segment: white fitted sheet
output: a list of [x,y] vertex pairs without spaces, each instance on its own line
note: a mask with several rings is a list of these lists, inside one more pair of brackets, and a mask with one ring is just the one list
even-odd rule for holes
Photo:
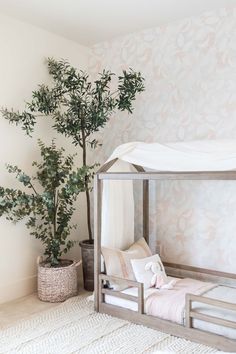
[[[236,311],[222,309],[208,305],[208,304],[197,303],[193,302],[193,309],[199,312],[206,314],[224,319],[227,319],[236,322]],[[207,322],[199,320],[193,320],[193,327],[199,329],[227,337],[232,339],[236,339],[236,330],[230,328],[217,325]],[[228,302],[236,304],[236,288],[229,287],[225,286],[218,286],[204,294],[203,296]],[[105,302],[107,303],[134,311],[138,311],[138,304],[133,301],[119,298],[115,296],[109,295],[105,295]],[[138,288],[131,287],[120,292],[127,294],[138,297]],[[155,292],[158,292],[159,290],[152,288],[144,290],[144,300],[148,296]],[[146,313],[145,306],[143,311]]]

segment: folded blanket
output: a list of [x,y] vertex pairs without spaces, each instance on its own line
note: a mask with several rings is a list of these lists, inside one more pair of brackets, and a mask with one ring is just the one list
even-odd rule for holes
[[197,295],[201,295],[217,286],[216,284],[210,283],[188,278],[177,280],[177,282],[171,290],[166,290],[164,289],[149,295],[146,300],[146,311],[147,315],[155,316],[162,319],[167,320],[183,325],[184,323],[185,299],[185,294],[189,293]]

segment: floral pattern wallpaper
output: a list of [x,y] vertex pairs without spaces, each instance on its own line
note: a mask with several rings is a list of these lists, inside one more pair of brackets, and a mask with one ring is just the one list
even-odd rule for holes
[[[98,133],[103,145],[95,156],[100,162],[104,162],[117,145],[132,141],[157,142],[169,142],[204,139],[236,139],[236,8],[234,9],[222,9],[212,12],[205,13],[198,17],[188,18],[178,22],[117,38],[94,46],[91,50],[89,69],[95,77],[104,67],[116,73],[130,67],[141,71],[145,79],[146,90],[137,98],[133,115],[120,113],[111,118],[104,130]],[[151,182],[151,211],[150,229],[153,248],[161,244],[161,257],[167,261],[232,272],[236,273],[236,181],[198,181],[172,182],[164,181],[157,184]],[[136,233],[140,233],[141,227],[137,220]],[[137,205],[137,212],[142,207]]]

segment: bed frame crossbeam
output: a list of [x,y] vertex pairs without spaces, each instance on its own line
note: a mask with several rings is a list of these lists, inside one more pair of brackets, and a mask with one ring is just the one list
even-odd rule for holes
[[98,173],[98,178],[102,180],[236,180],[236,171],[210,172],[203,172],[200,171],[196,172],[106,172],[102,172]]

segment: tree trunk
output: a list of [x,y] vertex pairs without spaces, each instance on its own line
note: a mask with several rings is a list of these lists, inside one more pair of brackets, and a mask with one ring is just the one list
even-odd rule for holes
[[86,193],[87,209],[87,222],[89,237],[90,242],[92,243],[93,238],[92,233],[91,225],[91,221],[90,204],[90,198],[89,189],[87,183],[86,184]]
[[[87,213],[87,223],[89,238],[89,240],[92,244],[93,239],[91,225],[91,221],[90,202],[90,196],[88,183],[87,179],[88,181],[87,175],[85,178],[85,189],[86,195]],[[83,166],[86,167],[87,165],[86,146],[86,142],[85,135],[83,129],[82,130],[83,150]]]

